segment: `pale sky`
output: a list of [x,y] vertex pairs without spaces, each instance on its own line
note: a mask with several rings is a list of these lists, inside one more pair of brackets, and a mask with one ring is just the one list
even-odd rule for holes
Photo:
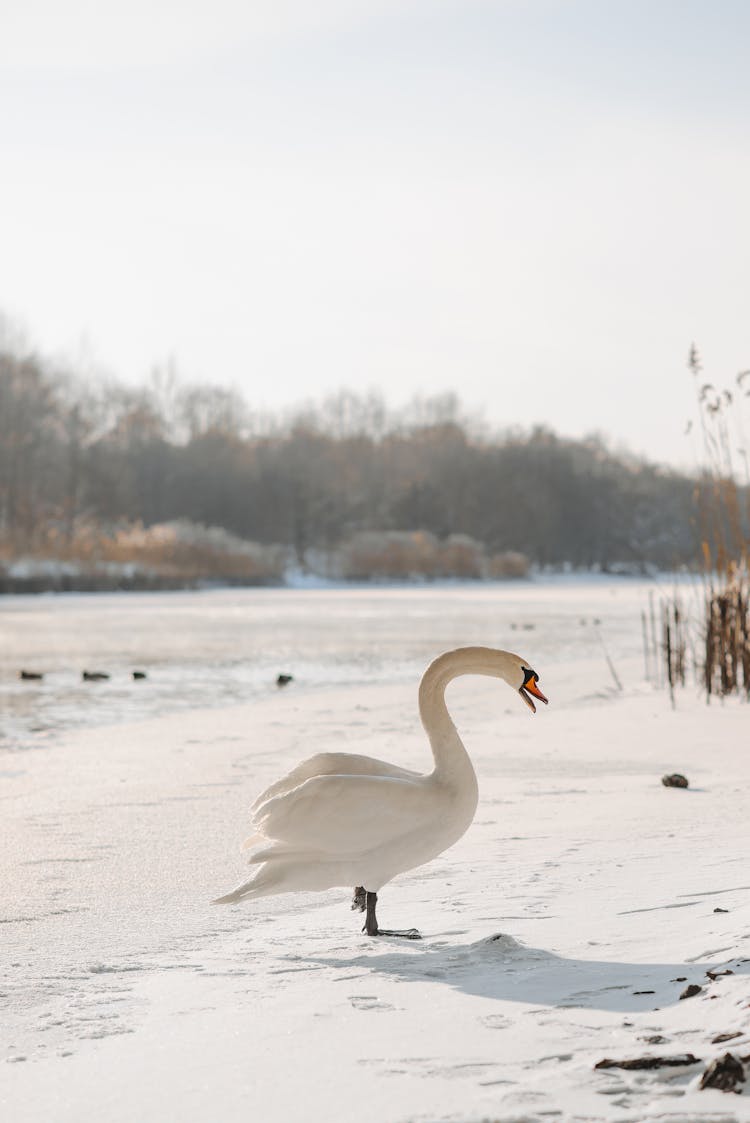
[[0,308],[48,355],[89,356],[113,374],[136,383],[171,356],[185,378],[236,386],[259,408],[276,408],[341,388],[381,388],[395,405],[412,395],[453,391],[496,426],[546,424],[569,436],[595,431],[659,460],[690,463],[692,445],[682,433],[693,410],[693,386],[684,362],[693,339],[703,352],[707,379],[726,384],[750,364],[750,8],[746,0],[170,0],[5,0],[0,18]]

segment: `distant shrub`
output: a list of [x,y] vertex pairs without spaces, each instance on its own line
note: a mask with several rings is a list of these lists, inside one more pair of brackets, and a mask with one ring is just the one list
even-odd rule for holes
[[496,579],[518,579],[528,577],[530,569],[530,561],[523,553],[512,551],[507,551],[493,555],[489,560],[487,568],[487,576]]
[[441,541],[426,530],[412,531],[363,531],[354,535],[335,552],[335,560],[327,562],[327,574],[350,580],[432,578],[480,579],[485,577],[502,578],[515,578],[528,576],[529,560],[521,553],[507,552],[488,559],[484,545],[467,535],[454,534]]
[[356,534],[341,546],[341,576],[346,579],[359,580],[391,578],[434,577],[438,570],[439,548],[438,540],[431,533],[423,531],[365,531]]
[[221,528],[205,526],[182,520],[145,527],[140,523],[122,524],[106,529],[94,524],[79,522],[72,538],[54,527],[49,530],[34,559],[21,559],[23,572],[41,576],[42,571],[70,577],[76,575],[115,575],[118,571],[133,577],[138,571],[177,581],[215,580],[253,584],[281,583],[287,558],[285,547],[263,545],[237,537]]
[[119,529],[105,547],[109,560],[137,561],[156,569],[161,573],[196,579],[214,579],[268,583],[282,581],[286,552],[282,547],[263,545],[237,537],[222,528],[205,526],[184,520],[179,520],[145,528],[138,524]]
[[485,550],[483,544],[466,535],[460,534],[455,534],[450,536],[439,546],[438,563],[438,571],[441,576],[471,579],[479,579],[484,575],[486,564]]

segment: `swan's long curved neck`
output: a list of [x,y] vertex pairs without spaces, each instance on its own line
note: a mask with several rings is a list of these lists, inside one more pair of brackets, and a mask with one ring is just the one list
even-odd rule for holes
[[437,778],[462,784],[472,780],[476,785],[476,778],[472,764],[448,711],[445,699],[445,691],[449,683],[456,677],[467,674],[476,674],[509,680],[510,673],[518,668],[518,658],[510,653],[483,647],[466,647],[439,656],[427,669],[419,687],[419,709],[421,720],[430,741],[435,762],[435,774]]

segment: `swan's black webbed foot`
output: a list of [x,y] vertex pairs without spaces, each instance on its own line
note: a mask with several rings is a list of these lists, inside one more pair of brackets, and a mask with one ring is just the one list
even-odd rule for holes
[[354,888],[351,906],[352,911],[366,912],[366,892],[364,887],[359,886]]
[[[378,927],[376,916],[377,893],[362,890],[365,894],[366,910],[366,921],[362,931],[371,936],[384,936],[397,937],[415,940],[423,938],[417,929],[400,930],[383,930]],[[359,891],[355,889],[355,901]]]
[[404,930],[389,930],[379,929],[376,935],[384,936],[405,938],[411,940],[421,940],[422,938],[421,933],[415,928]]

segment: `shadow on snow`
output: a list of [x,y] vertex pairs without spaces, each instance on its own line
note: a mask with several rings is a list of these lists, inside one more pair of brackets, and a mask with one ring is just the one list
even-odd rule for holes
[[[362,968],[407,982],[440,982],[468,994],[493,999],[549,1006],[627,1012],[647,1011],[676,1004],[682,991],[690,984],[722,986],[722,977],[714,985],[706,976],[706,970],[730,969],[735,974],[750,974],[750,960],[742,958],[723,961],[720,965],[715,961],[683,963],[634,963],[565,958],[541,949],[524,946],[508,935],[498,934],[466,946],[440,944],[429,947],[410,945],[409,950],[341,957],[304,957],[307,961],[331,968],[349,969]],[[701,1000],[699,995],[686,1001]]]

